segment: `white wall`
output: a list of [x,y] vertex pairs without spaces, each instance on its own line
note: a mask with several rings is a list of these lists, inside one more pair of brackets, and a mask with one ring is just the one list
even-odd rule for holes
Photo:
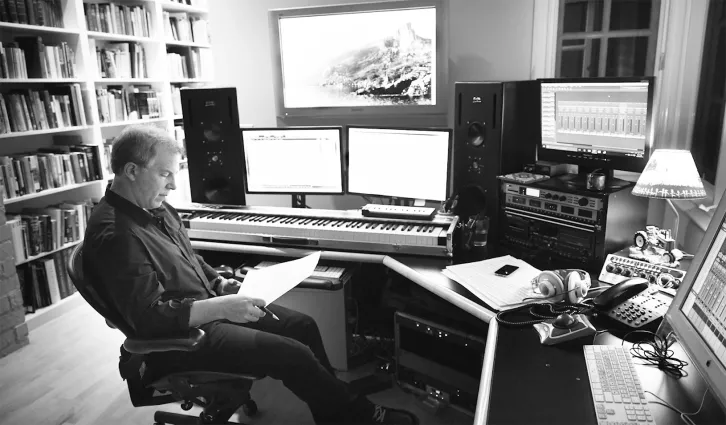
[[[362,2],[347,0],[214,0],[209,2],[211,33],[215,62],[215,85],[237,87],[240,123],[258,126],[276,126],[272,65],[267,10]],[[449,94],[453,98],[453,81],[485,81],[529,79],[531,64],[531,49],[534,0],[449,0],[449,73]],[[308,204],[314,208],[356,208],[367,202],[357,196],[308,196]],[[290,206],[290,196],[262,195],[247,195],[247,203],[251,205]],[[447,122],[453,124],[453,107],[449,107]]]

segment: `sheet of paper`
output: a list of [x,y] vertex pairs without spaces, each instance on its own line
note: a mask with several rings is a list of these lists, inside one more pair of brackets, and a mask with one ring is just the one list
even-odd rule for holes
[[270,304],[290,290],[312,274],[319,261],[321,253],[317,252],[305,257],[259,269],[250,270],[246,275],[244,280],[241,284],[239,294],[255,298],[259,298],[265,300],[266,304]]
[[[532,290],[531,281],[539,274],[540,270],[517,258],[508,255],[482,261],[448,266],[442,273],[462,285],[493,308],[498,309],[517,306],[533,300],[524,301],[526,297],[538,297]],[[493,274],[496,270],[508,264],[520,267],[509,276],[503,277]]]

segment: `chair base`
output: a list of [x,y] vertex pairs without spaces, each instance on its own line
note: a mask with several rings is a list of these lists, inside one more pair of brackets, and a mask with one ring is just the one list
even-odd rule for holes
[[157,411],[154,415],[154,425],[184,425],[229,424],[244,425],[243,423],[226,421],[222,422],[206,422],[201,416],[194,416],[162,411]]
[[[224,412],[216,411],[216,416],[211,415],[208,411],[203,411],[198,417],[194,416],[162,411],[156,411],[154,417],[154,425],[172,425],[227,424],[236,424],[245,425],[237,422],[229,422],[228,420],[236,411],[228,411]],[[258,411],[258,407],[254,400],[248,398],[242,405],[243,412],[249,417],[254,416]],[[181,406],[185,411],[191,408],[192,403],[189,403],[189,407]]]

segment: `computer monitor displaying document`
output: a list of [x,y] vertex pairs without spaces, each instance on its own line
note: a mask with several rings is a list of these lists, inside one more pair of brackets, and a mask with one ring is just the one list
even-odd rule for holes
[[246,174],[245,186],[248,193],[320,194],[343,194],[343,162],[341,138],[342,127],[290,127],[288,128],[246,128],[241,130]]
[[356,194],[436,201],[443,201],[447,199],[448,193],[453,140],[451,129],[415,129],[348,126],[347,131],[348,157],[348,192]]
[[713,394],[726,409],[726,197],[724,197],[717,208],[690,268],[669,309],[665,319],[670,325],[695,366],[708,383]]

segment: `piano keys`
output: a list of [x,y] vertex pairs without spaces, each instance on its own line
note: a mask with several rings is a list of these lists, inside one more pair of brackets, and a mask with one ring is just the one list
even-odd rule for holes
[[210,207],[197,205],[187,208],[180,208],[179,211],[191,240],[240,243],[271,246],[303,247],[311,249],[450,257],[453,255],[452,239],[458,218],[452,215],[436,215],[433,220],[416,220],[364,217],[360,210],[348,210],[298,209],[278,207]]

